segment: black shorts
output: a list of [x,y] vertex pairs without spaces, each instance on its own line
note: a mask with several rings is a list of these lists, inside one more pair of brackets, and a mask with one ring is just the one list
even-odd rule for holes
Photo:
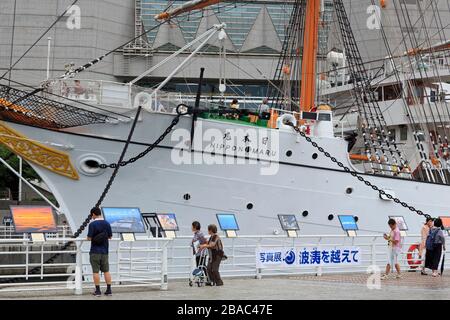
[[99,254],[91,253],[90,256],[90,263],[92,267],[93,273],[99,273],[100,271],[104,273],[109,271],[109,255],[107,254]]

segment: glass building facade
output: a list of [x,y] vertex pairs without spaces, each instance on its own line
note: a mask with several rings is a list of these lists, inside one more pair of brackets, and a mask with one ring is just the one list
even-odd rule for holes
[[[233,2],[226,2],[211,6],[209,11],[196,11],[182,16],[176,19],[175,23],[181,30],[186,43],[191,41],[196,38],[200,22],[206,15],[215,15],[215,19],[219,22],[227,24],[226,32],[233,45],[234,49],[229,51],[244,52],[243,48],[248,36],[259,16],[265,9],[269,16],[264,15],[264,22],[268,28],[274,29],[278,38],[275,42],[282,43],[284,39],[286,27],[287,27],[293,7],[292,1],[237,1]],[[145,29],[148,30],[156,26],[158,23],[154,18],[155,15],[164,11],[171,5],[177,6],[187,1],[174,0],[176,1],[158,0],[142,0],[142,19]],[[271,53],[276,54],[281,51],[280,45],[271,47],[263,46],[253,49],[250,53]],[[319,45],[321,53],[327,49],[328,34],[329,28],[323,28],[319,37]],[[330,21],[332,16],[332,7],[331,2],[325,0],[323,17],[323,21]],[[158,28],[148,33],[148,41],[152,45],[157,35]]]

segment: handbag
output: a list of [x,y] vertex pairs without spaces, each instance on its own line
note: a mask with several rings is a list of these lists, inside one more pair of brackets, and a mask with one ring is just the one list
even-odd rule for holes
[[103,231],[99,233],[92,238],[91,242],[95,245],[99,246],[104,244],[108,239],[108,235],[106,231]]

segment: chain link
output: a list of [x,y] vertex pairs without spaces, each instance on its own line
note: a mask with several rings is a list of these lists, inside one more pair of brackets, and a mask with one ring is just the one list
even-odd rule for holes
[[[151,145],[147,149],[136,156],[126,161],[120,161],[116,163],[108,165],[104,164],[99,165],[100,168],[105,169],[109,168],[114,169],[113,173],[97,203],[96,207],[100,206],[110,189],[120,168],[135,162],[144,157],[160,144],[180,121],[181,116],[186,115],[192,112],[193,109],[181,103],[177,108],[177,115],[161,136]],[[71,246],[76,244],[74,241],[69,241],[58,251],[60,251],[45,261],[45,264],[53,263],[59,256]],[[73,239],[78,238],[86,228],[93,217],[89,215],[78,229],[72,236]],[[139,108],[129,136],[126,145],[123,150],[121,158],[124,156],[132,137],[136,123],[140,113],[141,108]],[[19,278],[13,278],[9,279],[0,279],[0,283],[16,283],[22,280]],[[35,267],[29,271],[29,274],[39,274],[41,267]]]
[[160,137],[144,151],[140,153],[136,156],[129,159],[128,160],[117,163],[107,164],[101,164],[98,166],[102,169],[106,169],[109,168],[114,169],[118,167],[118,166],[123,167],[124,167],[135,162],[144,157],[160,144],[167,136],[167,135],[171,133],[173,129],[179,122],[181,116],[179,113],[172,121],[171,123]]
[[364,184],[380,194],[380,196],[384,196],[395,203],[400,205],[419,215],[427,218],[431,218],[431,215],[426,214],[422,211],[417,209],[413,206],[406,203],[388,193],[372,183],[356,172],[352,170],[334,157],[322,147],[320,146],[308,136],[292,123],[288,123],[292,128],[304,138],[309,143],[320,152],[328,158],[334,163],[341,168],[346,172],[350,174]]

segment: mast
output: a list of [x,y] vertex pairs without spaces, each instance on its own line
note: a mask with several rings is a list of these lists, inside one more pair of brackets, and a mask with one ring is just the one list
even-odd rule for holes
[[302,111],[310,111],[315,107],[316,85],[316,66],[317,60],[318,38],[320,14],[321,0],[308,0],[307,3],[305,16],[306,16],[303,48],[302,67],[301,92],[300,106]]

